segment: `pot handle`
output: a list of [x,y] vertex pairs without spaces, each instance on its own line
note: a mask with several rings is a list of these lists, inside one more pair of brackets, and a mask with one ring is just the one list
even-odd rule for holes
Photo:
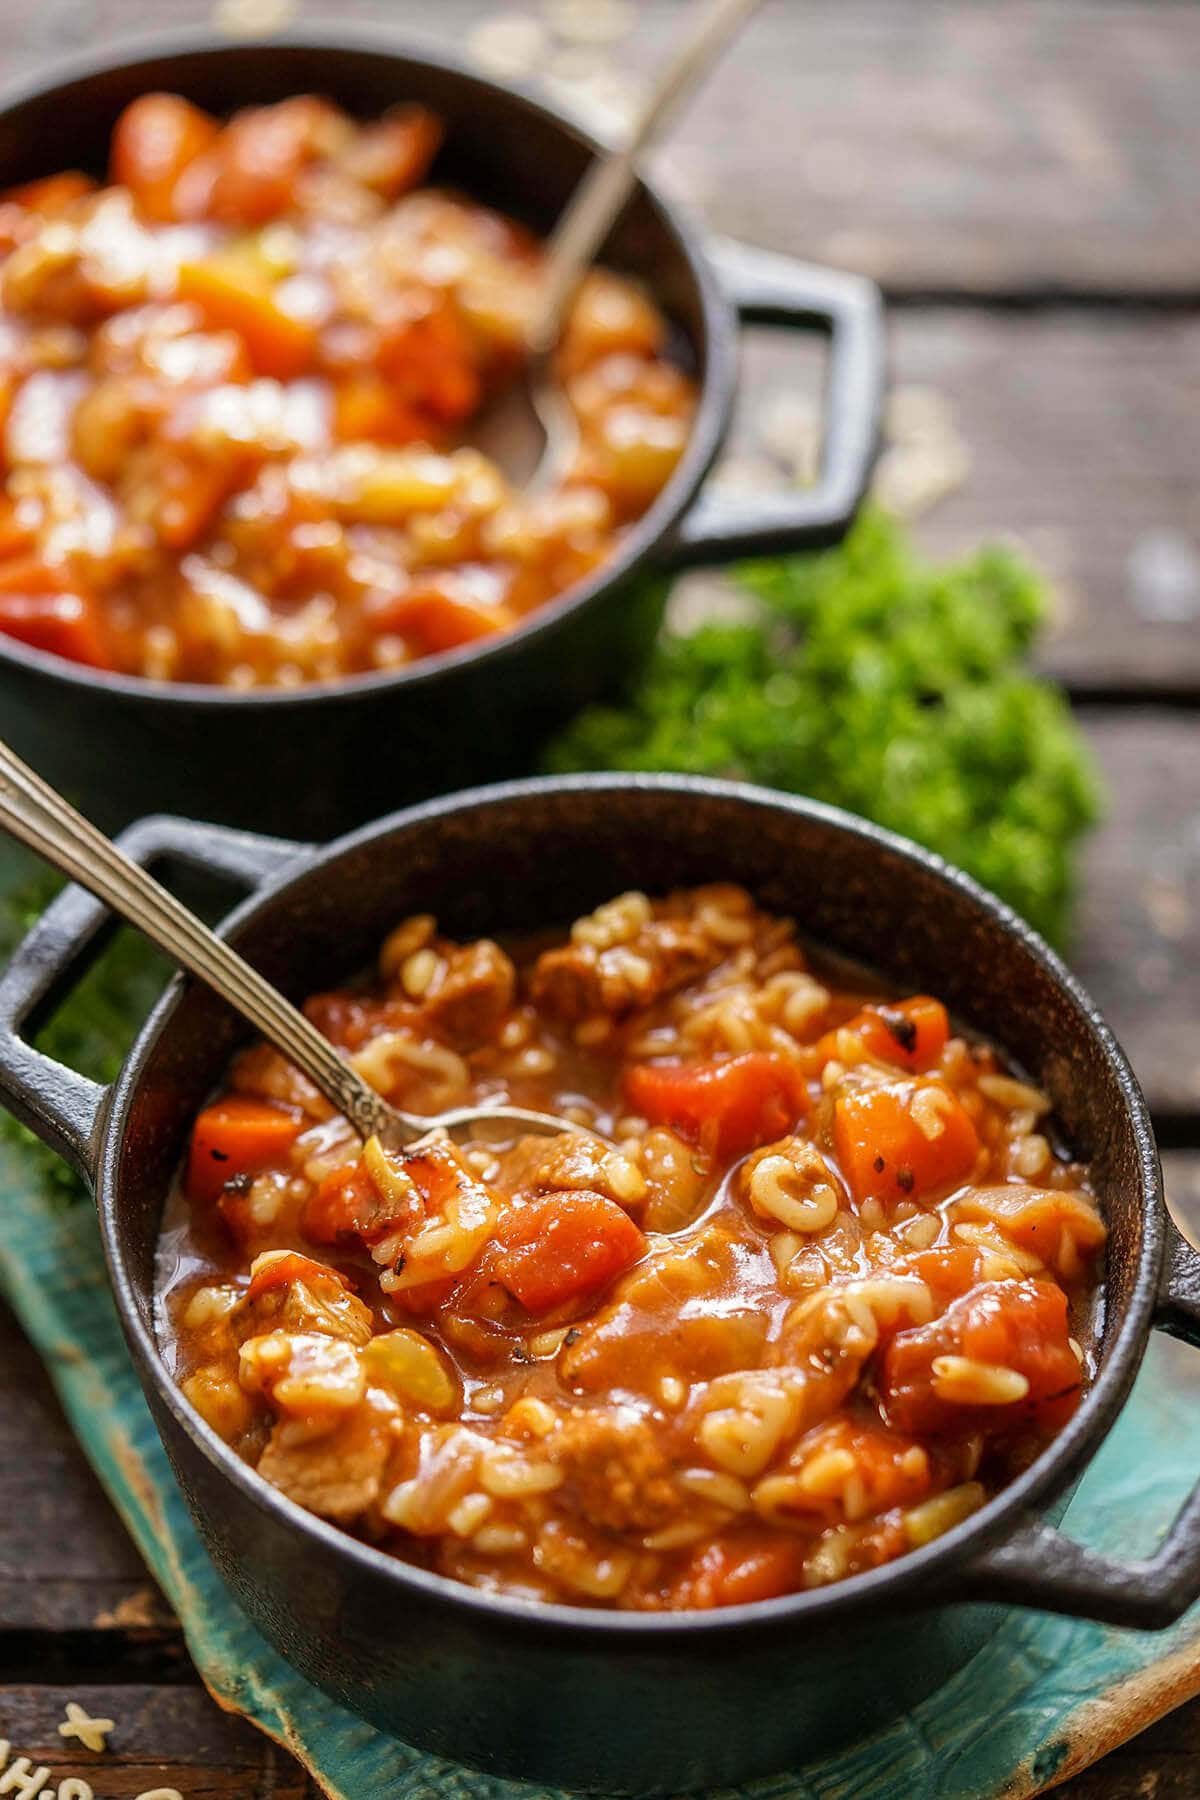
[[[0,1101],[90,1184],[93,1180],[101,1126],[107,1109],[108,1089],[38,1051],[21,1033],[56,1011],[98,954],[114,917],[104,904],[76,885],[68,885],[29,931],[0,977]],[[312,851],[312,846],[158,814],[138,821],[115,839],[120,849],[143,867],[165,860],[226,876],[254,890]]]
[[741,322],[819,328],[831,338],[825,398],[825,427],[820,476],[815,488],[734,497],[706,490],[681,522],[666,548],[670,566],[724,562],[748,556],[777,553],[835,542],[846,532],[865,494],[877,450],[886,370],[886,344],[882,298],[876,285],[865,277],[828,269],[729,240],[719,240],[711,252],[720,280],[732,299]]
[[[977,1558],[966,1573],[966,1588],[958,1597],[1017,1604],[1089,1619],[1103,1624],[1159,1630],[1175,1622],[1200,1596],[1200,1484],[1198,1480],[1169,1528],[1161,1547],[1150,1558],[1124,1562],[1077,1544],[1040,1520],[1029,1518],[1008,1541]],[[1168,1219],[1165,1261],[1154,1325],[1181,1340],[1200,1348],[1200,1255]]]

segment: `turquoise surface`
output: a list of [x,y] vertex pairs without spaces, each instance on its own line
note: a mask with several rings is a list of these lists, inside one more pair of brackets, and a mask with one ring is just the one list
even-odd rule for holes
[[[330,1702],[293,1672],[261,1639],[226,1591],[200,1545],[149,1416],[110,1299],[93,1209],[60,1180],[44,1151],[9,1134],[0,1139],[0,1286],[48,1368],[84,1450],[182,1623],[199,1672],[222,1704],[240,1711],[298,1755],[330,1795],[346,1800],[516,1800],[533,1792],[418,1753],[379,1734]],[[1022,1800],[1103,1751],[1200,1686],[1200,1607],[1164,1634],[1125,1632],[1014,1610],[986,1649],[931,1699],[894,1727],[834,1755],[745,1790],[769,1800]],[[1130,1557],[1152,1549],[1200,1471],[1200,1355],[1156,1338],[1130,1403],[1073,1500],[1063,1530],[1105,1550]],[[96,1073],[114,1057],[113,1029],[136,1018],[157,979],[149,963],[124,961],[128,1018],[97,1017],[95,985],[90,1012],[55,1028],[59,1048],[69,1040]]]

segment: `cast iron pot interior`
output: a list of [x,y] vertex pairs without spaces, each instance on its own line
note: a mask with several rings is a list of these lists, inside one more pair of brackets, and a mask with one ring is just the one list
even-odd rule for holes
[[1200,1592],[1200,1512],[1193,1498],[1157,1557],[1126,1569],[1078,1548],[1048,1526],[1125,1399],[1153,1321],[1184,1335],[1200,1335],[1200,1284],[1193,1255],[1167,1224],[1147,1108],[1121,1053],[1087,999],[1044,945],[997,902],[934,858],[878,829],[818,805],[724,784],[662,777],[590,777],[482,790],[401,814],[318,852],[168,819],[145,821],[127,840],[142,860],[175,859],[267,884],[226,922],[229,936],[278,985],[297,999],[369,965],[381,938],[407,912],[433,910],[448,934],[467,937],[565,921],[629,885],[655,891],[722,878],[744,882],[762,905],[795,916],[812,939],[875,967],[907,989],[936,991],[963,1022],[993,1038],[1052,1096],[1063,1134],[1090,1167],[1111,1231],[1097,1381],[1077,1416],[1037,1464],[971,1521],[900,1562],[832,1588],[708,1615],[623,1615],[497,1600],[394,1561],[300,1511],[243,1466],[187,1406],[164,1369],[153,1339],[153,1263],[161,1207],[191,1121],[243,1035],[239,1022],[202,988],[176,980],[142,1032],[114,1089],[104,1094],[31,1053],[14,1029],[78,970],[103,916],[96,904],[71,889],[39,924],[0,984],[0,1083],[11,1107],[96,1178],[100,1215],[120,1313],[158,1424],[207,1546],[249,1613],[289,1660],[339,1700],[409,1742],[496,1772],[597,1792],[664,1792],[731,1783],[786,1765],[907,1709],[968,1659],[994,1626],[996,1601],[1015,1600],[1128,1624],[1164,1624]]
[[[840,537],[856,509],[869,473],[882,386],[883,346],[878,293],[868,281],[733,246],[724,246],[719,273],[689,224],[643,183],[612,233],[603,259],[645,280],[668,312],[681,352],[703,387],[689,448],[664,492],[597,575],[533,615],[519,630],[400,670],[292,690],[235,691],[96,673],[0,636],[0,688],[8,736],[23,756],[109,829],[162,807],[245,826],[327,835],[431,792],[528,770],[549,730],[588,700],[617,686],[644,657],[659,621],[665,588],[629,579],[691,560],[716,561]],[[156,88],[179,92],[216,114],[313,90],[366,117],[404,100],[425,101],[447,120],[447,140],[432,175],[547,230],[573,190],[597,147],[584,133],[537,102],[430,53],[403,55],[383,39],[355,42],[278,41],[245,45],[188,40],[56,68],[53,80],[0,101],[0,187],[71,165],[103,173],[113,124],[128,101]],[[831,335],[824,475],[815,491],[692,504],[726,430],[736,372],[736,308],[743,316],[818,327]]]

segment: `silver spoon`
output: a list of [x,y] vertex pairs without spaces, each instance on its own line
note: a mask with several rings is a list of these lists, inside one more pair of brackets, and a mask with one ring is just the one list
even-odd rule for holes
[[389,1149],[409,1145],[439,1128],[453,1134],[481,1124],[512,1124],[532,1133],[555,1135],[582,1128],[549,1114],[508,1105],[466,1106],[432,1116],[415,1115],[392,1106],[357,1074],[309,1020],[236,952],[142,868],[135,864],[0,740],[0,826],[95,895],[236,1010],[313,1082],[321,1093],[364,1139],[374,1135]]
[[511,481],[529,493],[544,490],[569,464],[579,441],[575,415],[554,368],[553,355],[560,339],[566,309],[634,187],[638,157],[679,102],[702,77],[743,22],[760,6],[763,0],[710,0],[658,77],[635,118],[626,142],[594,163],[577,188],[548,241],[544,271],[532,318],[526,330],[527,357],[520,375],[471,424],[471,443],[503,468]]

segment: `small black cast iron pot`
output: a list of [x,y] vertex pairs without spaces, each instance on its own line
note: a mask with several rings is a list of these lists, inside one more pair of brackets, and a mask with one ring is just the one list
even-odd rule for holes
[[105,1091],[38,1054],[18,1035],[75,980],[105,921],[102,907],[69,889],[35,927],[0,983],[0,1090],[7,1104],[94,1183],[118,1307],[148,1398],[195,1518],[221,1571],[264,1633],[310,1678],[363,1716],[419,1746],[500,1773],[601,1792],[675,1792],[770,1772],[904,1711],[966,1661],[995,1625],[997,1603],[1014,1602],[1131,1626],[1165,1626],[1200,1594],[1200,1491],[1192,1495],[1154,1558],[1125,1566],[1075,1546],[1052,1528],[1075,1481],[1116,1418],[1154,1325],[1200,1343],[1200,1260],[1168,1223],[1147,1107],[1122,1054],[1087,997],[1044,944],[1001,905],[939,860],[875,827],[815,804],[716,782],[599,776],[479,790],[402,813],[321,850],[158,817],[128,832],[124,846],[145,863],[181,862],[236,878],[257,890],[225,923],[226,935],[293,998],[333,985],[369,963],[382,936],[404,914],[432,910],[456,937],[561,923],[629,885],[655,891],[722,878],[744,882],[764,906],[795,915],[815,940],[873,966],[909,990],[935,991],[960,1018],[998,1042],[1051,1096],[1068,1143],[1089,1162],[1111,1232],[1104,1301],[1093,1322],[1099,1375],[1076,1417],[1036,1464],[981,1512],[924,1550],[832,1588],[703,1615],[626,1615],[498,1600],[389,1558],[298,1509],[239,1460],[187,1405],[162,1364],[152,1330],[154,1251],[163,1201],[194,1114],[220,1076],[243,1028],[224,1006],[192,981],[176,979],[139,1036],[118,1082]]
[[[647,184],[640,185],[604,250],[604,259],[643,278],[664,306],[702,388],[690,446],[662,495],[601,571],[506,635],[392,672],[290,690],[242,691],[103,674],[0,637],[0,697],[7,737],[23,756],[109,829],[163,807],[240,826],[328,835],[415,798],[529,769],[548,731],[586,701],[614,688],[646,652],[661,615],[665,584],[634,584],[632,576],[833,541],[844,533],[862,496],[874,453],[883,376],[883,329],[878,292],[869,281],[731,244],[703,247],[694,229]],[[237,46],[190,40],[56,68],[53,79],[0,100],[0,188],[69,166],[103,172],[113,124],[128,101],[151,89],[174,90],[217,114],[303,92],[322,92],[356,115],[371,116],[400,101],[421,100],[446,118],[448,140],[432,176],[547,230],[597,150],[594,141],[542,104],[443,59],[340,37],[337,42],[281,41]],[[735,383],[739,320],[814,327],[831,338],[820,485],[810,491],[729,499],[697,494],[726,433]]]

